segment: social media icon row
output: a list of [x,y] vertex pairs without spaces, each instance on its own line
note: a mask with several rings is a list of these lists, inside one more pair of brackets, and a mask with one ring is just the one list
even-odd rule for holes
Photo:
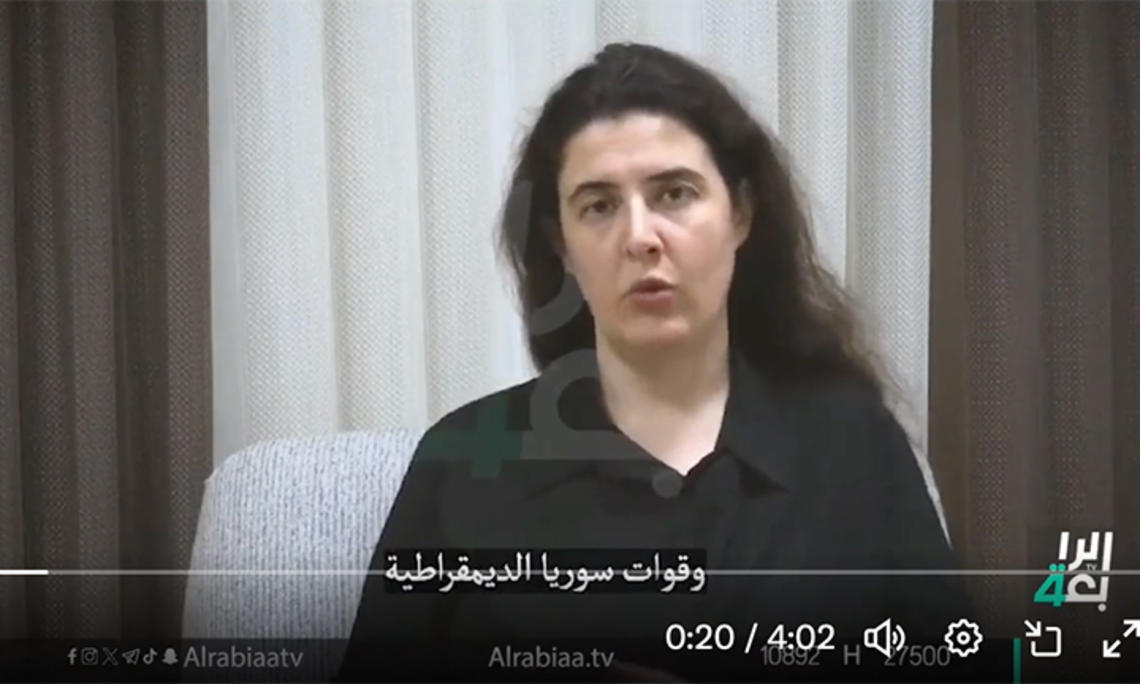
[[[128,665],[153,665],[158,657],[158,652],[153,648],[146,649],[136,648],[119,652],[119,649],[105,647],[101,648],[89,647],[82,648],[72,647],[67,653],[67,658],[70,665],[80,664],[86,666],[118,666],[121,662]],[[175,648],[165,648],[160,663],[166,665],[176,665],[178,661],[178,656]]]

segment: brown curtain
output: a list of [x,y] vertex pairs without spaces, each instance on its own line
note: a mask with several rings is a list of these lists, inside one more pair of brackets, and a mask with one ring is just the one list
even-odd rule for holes
[[[0,567],[73,570],[186,569],[203,485],[211,464],[206,7],[198,2],[33,2],[0,4],[0,334]],[[36,636],[93,637],[177,636],[184,576],[126,577],[111,575],[0,579],[0,637]]]
[[[938,476],[953,540],[966,568],[1044,570],[1057,559],[1059,531],[1114,530],[1113,568],[1140,568],[1140,2],[936,3],[934,53],[930,440],[932,461]],[[1116,663],[1100,659],[1100,639],[1120,630],[1120,617],[1140,617],[1140,577],[1113,577],[1105,614],[1092,605],[1042,606],[1031,601],[1045,575],[1028,577],[972,576],[968,580],[988,635],[1022,637],[1022,619],[1055,617],[1090,629],[1065,631],[1065,664],[1041,660],[1053,676],[1076,661],[1112,669]]]

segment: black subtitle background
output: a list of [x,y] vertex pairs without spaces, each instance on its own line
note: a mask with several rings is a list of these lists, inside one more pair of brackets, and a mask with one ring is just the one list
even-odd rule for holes
[[[667,584],[664,573],[675,571],[682,562],[692,570],[706,568],[707,553],[704,549],[454,549],[393,549],[385,554],[384,572],[393,566],[404,574],[419,566],[435,571],[440,555],[446,571],[456,571],[459,566],[459,557],[467,558],[463,563],[473,571],[508,568],[513,571],[520,565],[519,556],[529,557],[531,575],[515,581],[496,582],[492,590],[467,580],[451,583],[448,591],[456,593],[477,593],[491,590],[497,593],[567,593],[566,589],[557,589],[544,577],[543,557],[549,570],[558,570],[560,578],[581,568],[594,572],[609,568],[616,573],[611,581],[594,580],[584,584],[584,593],[662,593],[662,585]],[[407,582],[384,577],[384,590],[393,593],[436,593],[440,591],[441,579],[435,573],[425,581]],[[699,593],[704,591],[705,579],[698,583],[693,578],[690,570],[670,591]],[[639,563],[643,570],[657,570],[660,576],[644,581],[629,581],[623,578],[623,571],[632,568]],[[397,563],[389,563],[393,556]]]
[[[358,671],[343,673],[342,681],[399,682],[462,681],[482,682],[547,681],[623,681],[619,673],[599,669],[517,668],[487,667],[494,649],[509,646],[517,653],[540,648],[547,653],[613,651],[617,660],[658,669],[688,681],[750,682],[755,681],[830,682],[1013,682],[1013,642],[1009,639],[984,639],[979,652],[963,659],[952,655],[949,666],[887,666],[883,655],[861,645],[859,663],[845,662],[845,649],[854,649],[854,642],[837,642],[835,650],[819,652],[815,665],[764,665],[759,638],[748,655],[738,643],[732,652],[669,650],[662,639],[630,641],[568,640],[555,643],[519,639],[509,642],[451,641],[446,644],[390,640],[369,645],[373,658]],[[7,682],[225,682],[232,681],[298,682],[325,681],[334,673],[347,643],[343,640],[239,640],[125,641],[76,639],[72,640],[0,640],[0,678]],[[219,653],[251,649],[271,652],[287,651],[302,654],[302,666],[294,669],[219,668],[183,668],[185,653],[192,647]],[[1105,678],[1106,670],[1100,666],[1096,680],[1072,674],[1048,680],[1060,682],[1108,681],[1131,682],[1140,680],[1140,638],[1122,647],[1122,658],[1115,662],[1115,677]],[[97,648],[102,659],[104,647],[117,649],[120,659],[118,666],[68,663],[70,649]],[[121,663],[121,654],[131,648],[154,649],[159,655],[151,665]],[[180,662],[176,665],[162,664],[166,648],[175,648]],[[1022,663],[1029,661],[1028,647],[1022,642]],[[1071,674],[1080,668],[1063,668]]]

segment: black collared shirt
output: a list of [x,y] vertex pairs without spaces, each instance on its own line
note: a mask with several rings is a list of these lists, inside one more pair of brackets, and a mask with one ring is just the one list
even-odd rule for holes
[[[603,407],[592,351],[555,365],[538,378],[472,402],[444,417],[422,438],[373,556],[372,570],[384,569],[387,550],[415,548],[571,548],[704,549],[710,573],[703,594],[524,595],[494,593],[404,594],[385,592],[381,575],[368,576],[342,673],[343,678],[377,678],[399,669],[391,660],[371,665],[378,640],[420,637],[451,643],[467,638],[662,638],[667,624],[732,623],[739,639],[754,621],[765,639],[777,625],[831,624],[839,643],[861,643],[864,630],[889,617],[906,629],[911,643],[940,643],[949,622],[970,613],[960,581],[954,575],[897,575],[891,570],[951,570],[957,567],[904,431],[875,395],[851,381],[820,381],[777,391],[736,352],[731,355],[729,396],[716,447],[684,476],[656,460],[614,426]],[[867,571],[842,575],[796,574],[794,570]]]

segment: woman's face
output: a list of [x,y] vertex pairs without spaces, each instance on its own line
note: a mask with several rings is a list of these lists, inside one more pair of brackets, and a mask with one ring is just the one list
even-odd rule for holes
[[[565,268],[574,275],[592,312],[598,331],[607,341],[625,346],[660,346],[686,342],[727,320],[727,297],[737,249],[747,235],[750,219],[747,210],[734,214],[728,190],[702,138],[672,117],[635,112],[619,118],[594,121],[568,141],[558,185]],[[637,292],[637,284],[647,278],[658,278],[671,287]]]

